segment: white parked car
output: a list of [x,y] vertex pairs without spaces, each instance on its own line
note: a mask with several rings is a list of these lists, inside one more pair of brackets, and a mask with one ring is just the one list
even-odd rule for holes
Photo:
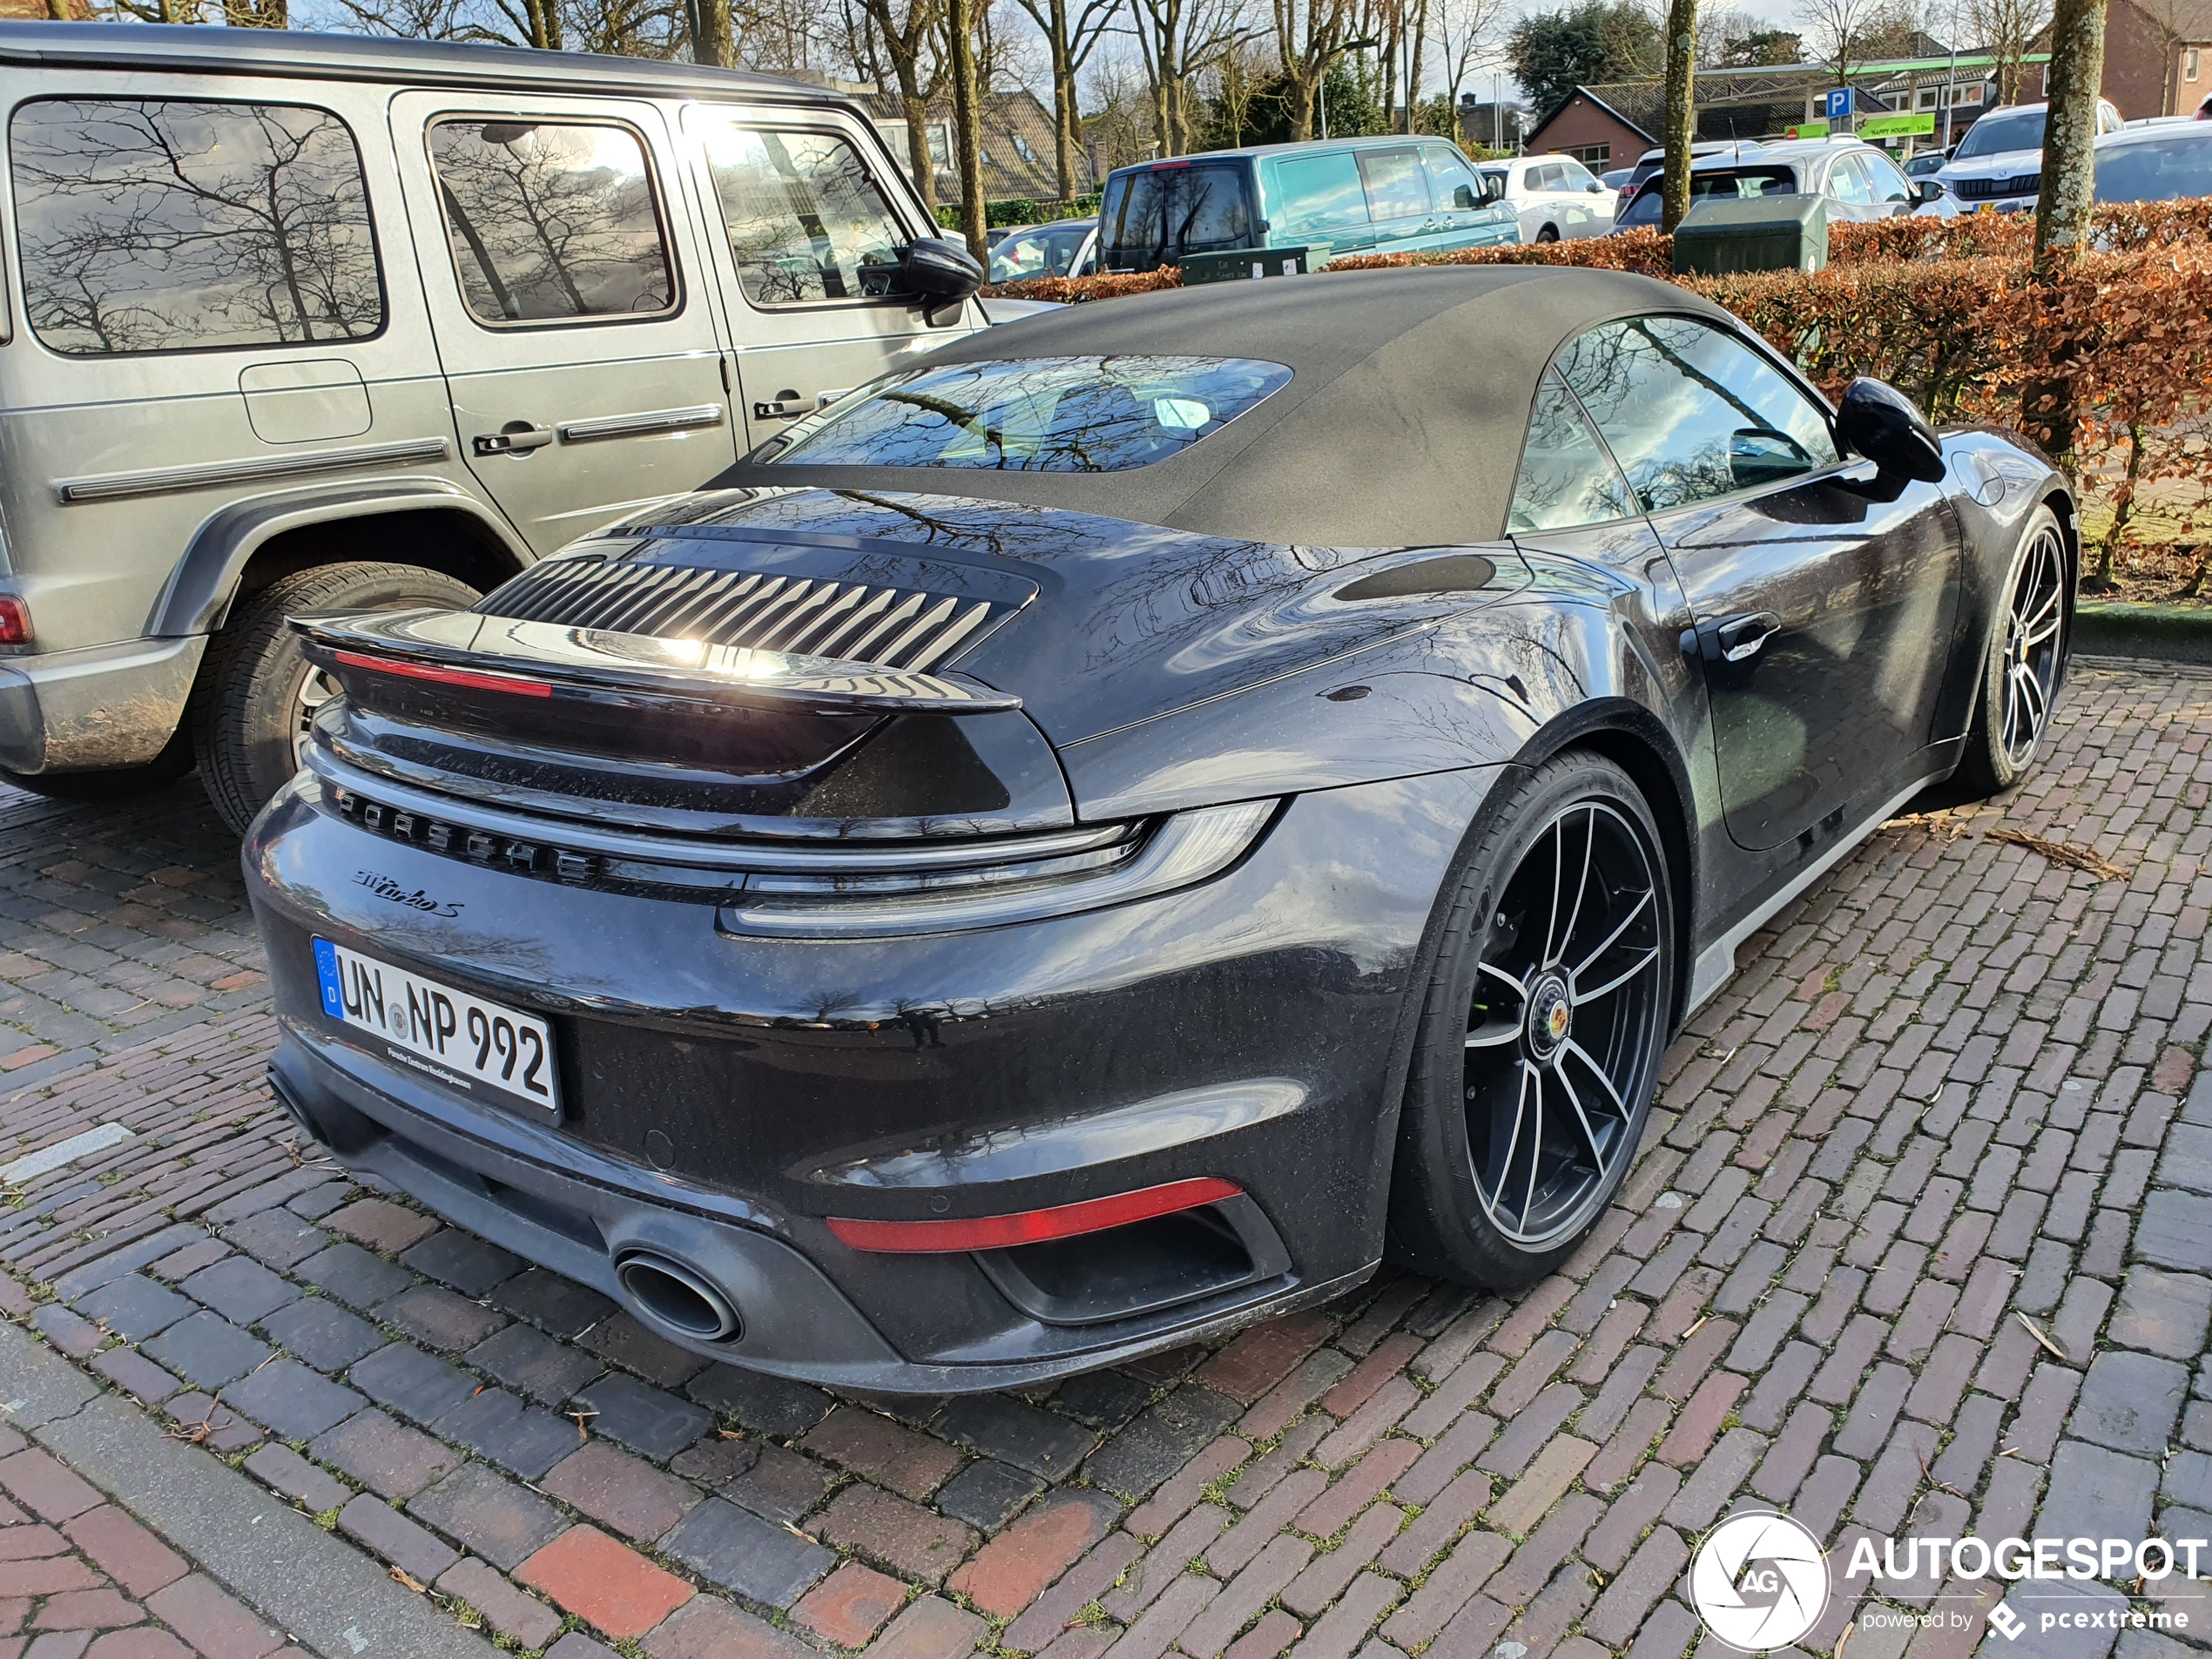
[[[2040,194],[2042,146],[2048,105],[2040,103],[2000,107],[1981,116],[1968,131],[1935,177],[1944,193],[1919,210],[1922,214],[1948,217],[1988,206],[1998,212],[2033,211]],[[2117,110],[2108,100],[2099,99],[2097,132],[2100,137],[2122,130],[2124,125]]]
[[1483,164],[1481,172],[1499,187],[1504,201],[1519,213],[1521,242],[1545,242],[1602,235],[1612,228],[1618,192],[1603,185],[1581,163],[1563,156],[1541,155]]

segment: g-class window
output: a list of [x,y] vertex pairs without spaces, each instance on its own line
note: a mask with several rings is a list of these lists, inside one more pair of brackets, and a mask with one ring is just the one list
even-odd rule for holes
[[616,124],[464,118],[438,120],[429,130],[429,152],[463,300],[476,320],[489,325],[648,318],[677,309],[673,266],[643,144],[635,131]]
[[833,135],[798,130],[766,131],[715,122],[704,131],[705,150],[742,289],[748,301],[764,307],[880,298],[891,290],[908,238],[853,145]]
[[28,322],[42,343],[60,354],[92,356],[358,340],[380,333],[387,314],[360,156],[351,132],[335,113],[310,106],[145,99],[41,99],[21,105],[10,123],[10,150]]

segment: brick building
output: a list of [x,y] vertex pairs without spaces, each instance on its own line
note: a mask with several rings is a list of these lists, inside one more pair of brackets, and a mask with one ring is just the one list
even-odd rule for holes
[[1656,81],[1576,87],[1572,95],[1526,133],[1523,147],[1527,154],[1554,153],[1569,155],[1595,172],[1632,165],[1643,152],[1662,142],[1665,104],[1663,88]]

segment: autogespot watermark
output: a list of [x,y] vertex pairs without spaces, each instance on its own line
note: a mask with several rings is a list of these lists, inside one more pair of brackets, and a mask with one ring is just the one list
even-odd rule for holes
[[[1744,1511],[1727,1518],[1704,1536],[1693,1554],[1686,1581],[1688,1596],[1709,1632],[1721,1643],[1743,1652],[1770,1651],[1797,1642],[1819,1622],[1832,1597],[1911,1583],[1932,1604],[1925,1608],[1876,1604],[1861,1608],[1855,1619],[1860,1628],[1969,1629],[1980,1621],[2010,1642],[2029,1630],[2092,1632],[2133,1629],[2188,1632],[2192,1620],[2165,1581],[2202,1581],[2212,1567],[2212,1542],[2203,1539],[1980,1538],[1917,1536],[1857,1540],[1839,1573],[1810,1530],[1779,1511]],[[2101,1604],[2081,1595],[2020,1593],[2021,1608],[2000,1600],[1985,1612],[1982,1595],[1966,1608],[1940,1605],[1959,1595],[1925,1595],[1931,1587],[1968,1585],[1985,1580],[2118,1584],[2132,1595],[2160,1597],[2148,1610],[2104,1589]]]

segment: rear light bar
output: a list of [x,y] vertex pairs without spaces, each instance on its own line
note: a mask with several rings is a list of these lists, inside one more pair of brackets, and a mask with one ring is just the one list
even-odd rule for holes
[[880,1252],[934,1253],[995,1250],[1077,1236],[1147,1220],[1241,1196],[1242,1188],[1217,1177],[1183,1180],[1130,1192],[1035,1211],[977,1218],[896,1222],[829,1218],[826,1224],[835,1238],[852,1248]]
[[468,689],[548,698],[553,694],[550,683],[502,673],[436,666],[341,650],[332,652],[335,660],[347,666]]

